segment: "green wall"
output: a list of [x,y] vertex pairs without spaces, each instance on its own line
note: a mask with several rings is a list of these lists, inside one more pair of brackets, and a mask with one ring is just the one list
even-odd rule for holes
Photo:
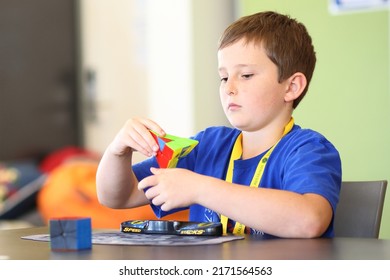
[[[272,10],[288,14],[304,23],[312,36],[316,50],[318,62],[308,94],[293,114],[297,123],[304,127],[310,127],[322,133],[333,142],[340,152],[343,164],[343,180],[370,180],[385,179],[390,181],[390,101],[389,14],[386,10],[333,15],[328,10],[328,0],[304,0],[286,1],[281,0],[265,1],[242,0],[238,1],[240,9],[239,16],[266,10]],[[389,184],[383,215],[380,237],[390,239],[390,186]]]

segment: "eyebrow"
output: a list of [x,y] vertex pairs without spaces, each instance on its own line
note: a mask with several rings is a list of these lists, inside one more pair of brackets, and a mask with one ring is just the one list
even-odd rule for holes
[[[233,67],[235,68],[243,68],[247,67],[256,66],[256,64],[238,64]],[[218,71],[224,70],[227,68],[225,67],[220,67],[219,66]]]

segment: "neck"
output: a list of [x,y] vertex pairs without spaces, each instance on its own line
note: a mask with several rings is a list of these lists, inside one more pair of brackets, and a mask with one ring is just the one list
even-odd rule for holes
[[266,151],[276,144],[282,137],[285,127],[289,120],[288,120],[275,125],[270,125],[261,129],[261,130],[251,132],[243,131],[242,142],[242,147],[243,151],[242,155],[242,159],[246,159],[254,157]]

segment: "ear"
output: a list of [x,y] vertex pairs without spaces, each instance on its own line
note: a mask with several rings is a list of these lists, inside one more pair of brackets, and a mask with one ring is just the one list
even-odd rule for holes
[[289,102],[293,101],[299,97],[302,93],[306,87],[307,83],[307,80],[304,74],[300,72],[295,72],[291,77],[287,79],[287,86],[286,93],[284,97],[285,102]]

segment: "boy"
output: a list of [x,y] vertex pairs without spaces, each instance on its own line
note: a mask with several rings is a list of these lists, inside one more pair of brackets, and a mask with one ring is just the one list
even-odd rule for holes
[[310,36],[303,25],[290,17],[273,12],[262,12],[238,19],[225,30],[220,40],[218,52],[221,103],[228,120],[234,128],[222,127],[209,127],[192,137],[200,142],[193,151],[179,161],[177,168],[159,169],[154,156],[131,167],[132,153],[136,151],[148,156],[156,155],[158,146],[149,130],[153,130],[163,136],[165,132],[155,121],[142,118],[129,119],[103,154],[97,173],[97,189],[100,202],[108,207],[119,208],[134,207],[150,203],[159,216],[185,207],[190,207],[190,220],[200,222],[221,221],[226,232],[257,234],[295,238],[333,237],[333,216],[338,200],[341,181],[341,163],[339,155],[334,146],[319,133],[294,124],[292,113],[306,93],[314,70],[316,59]]

